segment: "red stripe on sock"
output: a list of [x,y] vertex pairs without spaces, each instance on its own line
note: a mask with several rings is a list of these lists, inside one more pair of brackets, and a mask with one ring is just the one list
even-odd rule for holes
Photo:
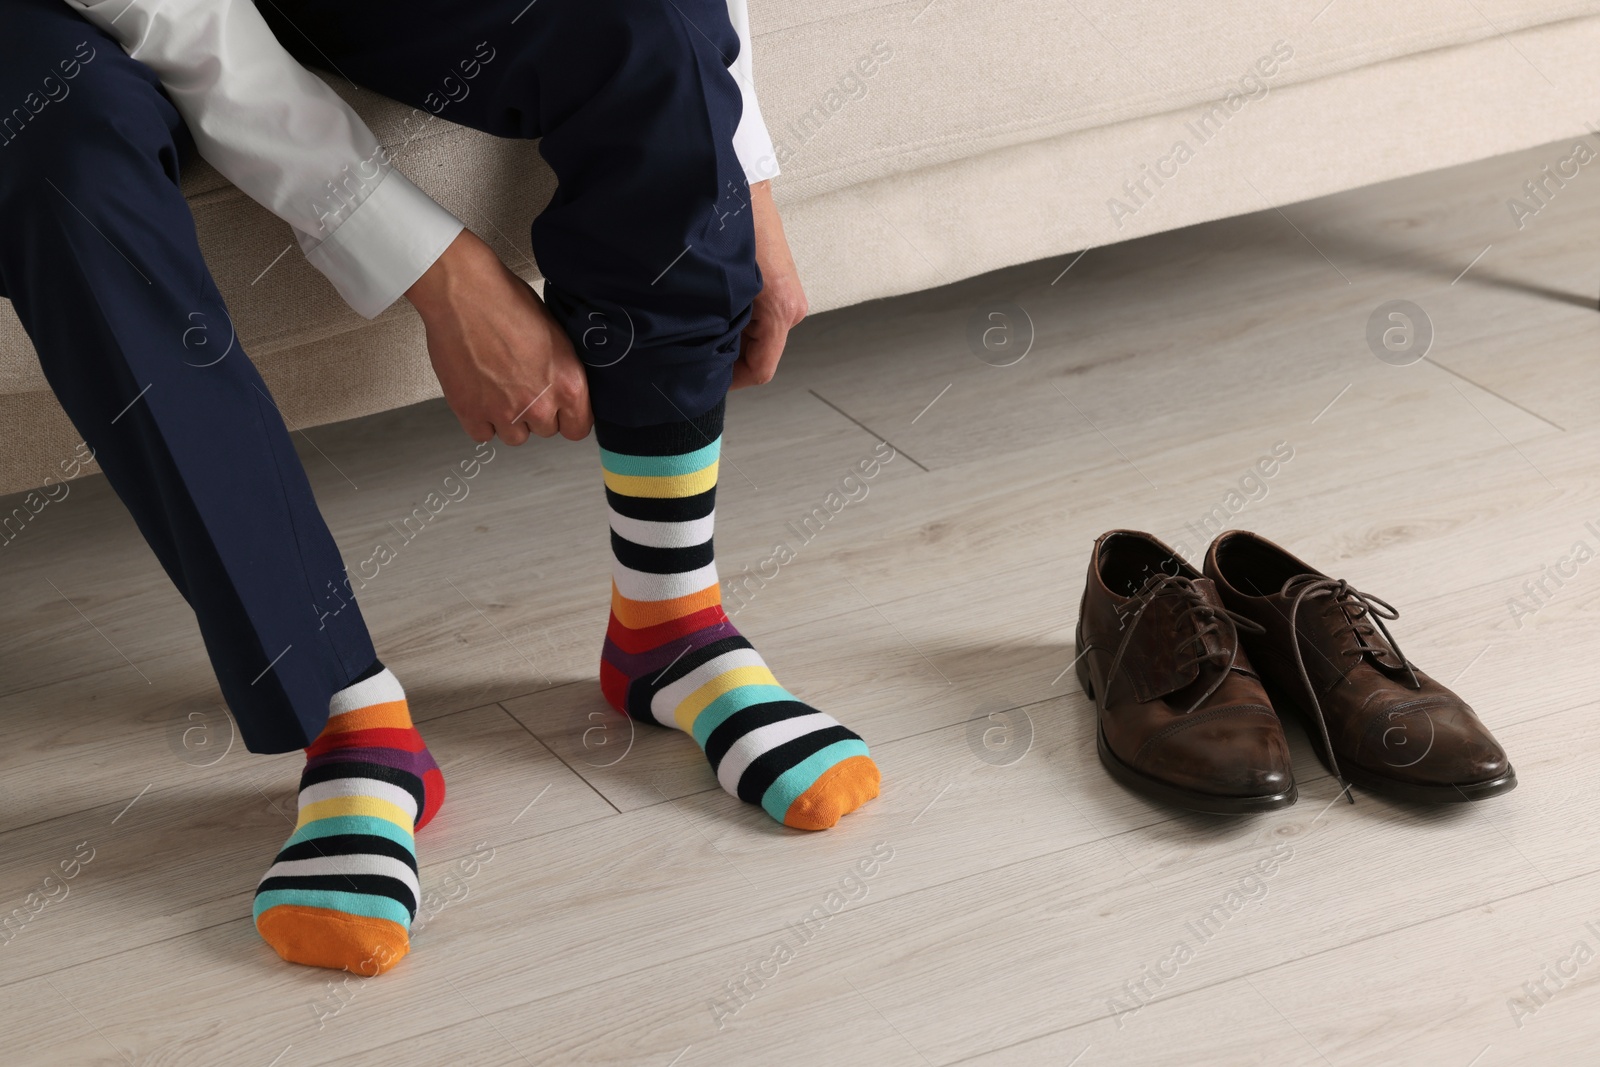
[[420,830],[431,820],[440,808],[445,797],[445,782],[441,771],[436,767],[425,772],[423,776],[425,803],[423,809],[415,823],[415,830]]
[[602,692],[612,707],[620,713],[627,714],[627,695],[631,680],[620,670],[608,661],[602,659],[600,672]]

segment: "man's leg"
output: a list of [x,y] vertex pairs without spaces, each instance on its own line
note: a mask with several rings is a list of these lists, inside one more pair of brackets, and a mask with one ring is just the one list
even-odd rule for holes
[[359,83],[457,122],[504,136],[538,137],[560,185],[532,230],[533,249],[547,278],[546,298],[587,368],[611,516],[614,575],[612,614],[601,669],[603,688],[617,710],[692,734],[725,789],[792,827],[825,828],[878,794],[879,772],[858,735],[786,692],[723,611],[711,540],[724,399],[751,303],[761,287],[745,176],[731,145],[742,101],[727,67],[738,46],[723,0],[502,0],[462,8],[435,0],[274,0],[268,15],[281,39],[312,65],[330,63]]
[[761,807],[773,818],[796,829],[826,829],[879,793],[880,773],[861,738],[830,717],[782,688],[761,656],[733,625],[724,611],[713,551],[713,530],[724,404],[720,400],[712,410],[697,417],[637,428],[597,418],[614,556],[612,608],[601,664],[602,688],[613,707],[639,720],[680,728],[697,741],[726,792]]
[[[0,294],[11,299],[38,352],[47,379],[161,562],[195,612],[220,685],[251,752],[281,752],[312,745],[304,787],[325,801],[339,789],[326,783],[364,765],[399,796],[369,851],[394,860],[381,876],[375,863],[351,864],[365,830],[356,820],[340,823],[342,835],[300,866],[274,872],[280,893],[303,888],[304,874],[336,875],[349,901],[314,883],[345,926],[358,904],[373,899],[390,925],[346,952],[353,968],[379,947],[393,956],[415,904],[415,868],[409,837],[442,798],[442,780],[411,725],[398,683],[377,661],[363,621],[346,588],[340,555],[318,511],[282,420],[257,373],[234,339],[226,309],[204,264],[177,178],[188,131],[150,72],[58,0],[0,0],[0,106],[15,107],[0,117]],[[303,815],[299,836],[318,831]]]
[[[280,752],[306,746],[323,729],[330,695],[361,675],[377,658],[356,605],[318,617],[331,591],[345,592],[342,559],[320,516],[283,423],[254,367],[235,340],[226,308],[200,255],[191,215],[176,182],[188,131],[151,74],[58,0],[0,0],[7,32],[0,34],[0,101],[11,108],[0,132],[0,295],[8,296],[37,349],[46,378],[178,589],[193,607],[225,697],[251,752]],[[26,104],[47,100],[36,114]]]
[[[761,287],[745,176],[731,144],[742,106],[736,84],[726,69],[739,48],[723,0],[493,0],[464,5],[442,0],[274,0],[257,6],[286,48],[309,66],[325,68],[422,111],[496,136],[541,139],[540,150],[556,174],[559,188],[532,226],[532,247],[546,281],[545,298],[587,367],[595,416],[638,426],[688,418],[711,409],[726,391],[751,303]],[[389,145],[403,161],[405,147]]]

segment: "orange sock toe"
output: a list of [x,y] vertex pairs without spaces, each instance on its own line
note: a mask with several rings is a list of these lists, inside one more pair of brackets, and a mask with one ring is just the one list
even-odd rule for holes
[[392,920],[355,915],[326,908],[280,904],[262,913],[257,920],[258,932],[284,960],[300,964],[348,971],[362,977],[370,977],[385,972],[406,955],[409,945],[407,930]]
[[786,825],[799,829],[818,830],[832,827],[843,817],[879,795],[881,775],[876,763],[868,756],[854,756],[840,762],[826,772],[791,804],[783,819]]

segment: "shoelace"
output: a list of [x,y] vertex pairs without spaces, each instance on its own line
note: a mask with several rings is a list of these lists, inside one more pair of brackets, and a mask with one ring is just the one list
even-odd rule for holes
[[[1108,691],[1118,672],[1138,624],[1151,604],[1159,597],[1173,595],[1181,597],[1188,605],[1179,618],[1194,623],[1195,632],[1177,646],[1180,651],[1192,644],[1196,647],[1195,662],[1227,660],[1225,667],[1183,714],[1189,714],[1196,710],[1219,689],[1237,659],[1240,629],[1257,634],[1264,633],[1266,629],[1246,617],[1209,603],[1188,577],[1160,574],[1151,576],[1129,602],[1130,607],[1121,608],[1118,613],[1125,632],[1106,676],[1106,687]],[[1222,634],[1224,623],[1227,629],[1226,647],[1203,652],[1206,636]]]
[[[1297,618],[1303,602],[1321,596],[1328,596],[1330,609],[1325,616],[1337,610],[1357,640],[1357,646],[1340,650],[1342,654],[1353,655],[1358,659],[1368,653],[1383,651],[1368,640],[1380,633],[1407,671],[1411,688],[1420,689],[1420,683],[1412,666],[1387,628],[1384,621],[1398,619],[1399,611],[1385,601],[1354,589],[1347,581],[1309,574],[1301,574],[1289,579],[1280,590],[1280,596],[1292,597],[1288,621],[1298,669],[1306,692],[1309,696],[1333,774],[1341,783],[1346,784],[1339,769],[1320,701],[1306,667],[1297,628]],[[1346,793],[1350,803],[1354,803],[1353,795]],[[1341,679],[1354,667],[1342,671]]]

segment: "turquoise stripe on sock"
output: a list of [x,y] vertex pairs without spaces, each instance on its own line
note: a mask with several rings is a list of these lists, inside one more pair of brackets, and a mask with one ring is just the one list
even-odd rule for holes
[[852,756],[869,754],[865,742],[855,737],[831,744],[782,774],[764,794],[761,803],[764,810],[776,820],[782,822],[787,811],[794,801],[813,785],[822,774],[835,765]]
[[253,914],[256,921],[269,908],[280,905],[293,905],[322,908],[359,916],[393,921],[408,930],[412,918],[404,906],[388,896],[340,891],[289,889],[281,889],[262,892],[256,895]]
[[739,686],[719,696],[705,707],[694,720],[692,734],[697,743],[704,749],[712,732],[735,713],[756,704],[797,699],[783,687],[765,684]]
[[357,834],[383,837],[414,851],[414,836],[387,820],[368,815],[343,815],[320,819],[297,829],[285,843],[284,848],[308,840],[343,834]]
[[610,473],[628,476],[660,477],[685,475],[697,472],[717,461],[719,455],[720,437],[706,446],[691,452],[667,456],[634,456],[600,449],[603,468]]

